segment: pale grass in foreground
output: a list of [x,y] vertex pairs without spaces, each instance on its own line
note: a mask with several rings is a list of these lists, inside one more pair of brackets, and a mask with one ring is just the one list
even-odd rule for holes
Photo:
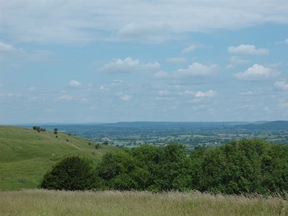
[[288,215],[288,201],[281,198],[273,197],[265,198],[258,196],[248,198],[243,196],[234,196],[214,195],[197,192],[180,193],[180,192],[155,193],[145,192],[121,192],[115,191],[93,192],[72,192],[58,191],[36,190],[23,190],[25,191],[4,192],[0,192],[0,215],[21,215],[25,216],[36,215],[82,215],[121,215],[126,216],[131,215],[135,216],[142,215],[163,215],[167,216],[192,215],[210,216],[241,215]]

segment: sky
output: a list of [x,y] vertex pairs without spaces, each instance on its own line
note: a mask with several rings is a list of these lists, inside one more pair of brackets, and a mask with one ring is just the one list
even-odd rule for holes
[[153,0],[27,0],[0,0],[0,125],[11,124],[36,123],[90,123],[132,121],[189,121],[193,122],[236,121],[261,121],[288,120],[288,0]]

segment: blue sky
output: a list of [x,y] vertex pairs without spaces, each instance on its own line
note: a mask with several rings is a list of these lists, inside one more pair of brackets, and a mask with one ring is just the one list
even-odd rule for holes
[[288,120],[288,0],[245,0],[239,1],[229,0],[169,0],[165,1],[157,0],[142,1],[138,0],[73,0],[34,0],[26,1],[18,0],[8,1],[0,0],[0,124],[41,123],[84,123],[130,121],[243,121]]

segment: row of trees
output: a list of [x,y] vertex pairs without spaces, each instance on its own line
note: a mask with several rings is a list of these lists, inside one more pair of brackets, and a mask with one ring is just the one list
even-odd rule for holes
[[33,126],[32,129],[38,131],[39,132],[44,131],[45,133],[46,129],[44,128],[42,128],[38,126]]
[[85,159],[77,157],[70,157],[63,160],[44,176],[40,186],[47,189],[82,190],[88,189],[103,190],[147,190],[156,192],[160,191],[179,190],[179,191],[198,190],[204,192],[219,192],[229,194],[252,193],[260,193],[264,194],[288,192],[288,146],[284,145],[269,144],[259,139],[249,140],[234,141],[219,147],[211,148],[200,148],[194,151],[187,157],[184,147],[175,143],[162,147],[146,145],[131,150],[125,149],[104,155],[101,162],[95,168]]

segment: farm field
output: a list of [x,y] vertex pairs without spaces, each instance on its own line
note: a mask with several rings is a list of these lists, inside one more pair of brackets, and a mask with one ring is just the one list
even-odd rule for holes
[[212,146],[224,144],[234,140],[260,138],[271,143],[288,144],[288,121],[276,121],[272,122],[258,122],[254,123],[236,122],[153,122],[125,122],[104,124],[62,125],[43,125],[46,127],[51,129],[54,127],[58,127],[59,129],[93,141],[98,143],[102,143],[106,142],[119,148],[127,147],[132,148],[145,144],[149,144],[161,146],[171,142],[175,142],[180,143],[185,146],[186,150],[190,151],[200,146]]
[[23,215],[27,216],[38,215],[100,215],[119,215],[123,216],[136,215],[155,215],[159,216],[164,215],[166,216],[196,215],[206,216],[211,215],[216,216],[247,215],[288,215],[288,201],[281,198],[273,197],[265,198],[257,195],[249,197],[241,196],[213,195],[204,193],[196,192],[179,193],[179,192],[156,193],[146,192],[123,192],[115,191],[93,192],[75,192],[57,191],[35,190],[22,190],[24,191],[4,192],[0,192],[0,215],[5,216]]

